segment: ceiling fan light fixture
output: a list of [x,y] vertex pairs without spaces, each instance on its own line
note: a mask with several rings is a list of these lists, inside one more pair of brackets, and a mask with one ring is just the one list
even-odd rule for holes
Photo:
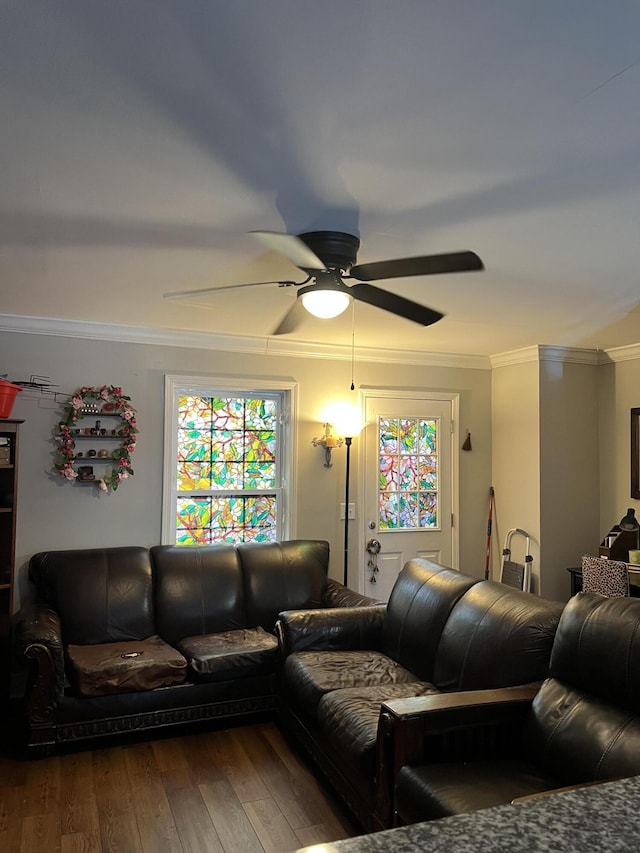
[[[458,273],[485,269],[482,261],[473,251],[462,251],[361,264],[355,264],[360,242],[359,238],[349,233],[332,231],[306,232],[297,236],[277,232],[255,231],[254,235],[269,249],[278,251],[286,257],[306,275],[304,282],[282,281],[259,282],[164,294],[165,298],[183,298],[196,295],[218,294],[224,291],[267,284],[277,284],[281,287],[298,287],[297,297],[273,332],[273,336],[287,334],[295,330],[303,319],[305,311],[320,319],[332,319],[344,313],[350,304],[358,301],[426,327],[441,320],[444,314],[368,282],[407,277],[418,277],[449,273]],[[346,286],[343,276],[353,283]]]
[[320,288],[316,286],[312,286],[307,291],[301,294],[302,303],[305,309],[314,316],[321,319],[328,319],[336,317],[343,313],[348,307],[352,298],[344,289],[340,288],[326,287]]

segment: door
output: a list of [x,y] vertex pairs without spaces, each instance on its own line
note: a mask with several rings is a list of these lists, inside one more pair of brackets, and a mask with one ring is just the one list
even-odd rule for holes
[[457,467],[452,447],[457,446],[454,413],[457,414],[457,395],[408,393],[402,396],[397,393],[365,392],[363,403],[366,427],[364,433],[364,502],[363,561],[364,581],[362,587],[365,593],[381,600],[387,600],[399,572],[406,561],[414,557],[424,557],[449,567],[457,567],[457,537],[453,523],[453,509],[457,502]]

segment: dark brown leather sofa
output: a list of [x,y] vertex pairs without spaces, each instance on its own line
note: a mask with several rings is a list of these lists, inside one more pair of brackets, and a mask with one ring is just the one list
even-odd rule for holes
[[214,718],[235,716],[275,709],[280,658],[274,628],[280,610],[355,607],[376,603],[355,593],[328,577],[329,543],[310,539],[277,543],[192,547],[166,546],[49,551],[36,554],[30,559],[29,574],[38,599],[18,613],[13,636],[16,655],[28,668],[28,684],[25,701],[26,743],[35,748],[67,741]]
[[[640,600],[625,598],[609,598],[580,592],[568,602],[562,615],[552,648],[549,676],[538,691],[518,697],[501,690],[461,694],[455,703],[446,703],[447,697],[426,698],[409,723],[424,745],[423,753],[399,772],[394,803],[401,823],[414,823],[488,808],[542,792],[640,774]],[[402,716],[403,710],[390,702],[386,712]]]
[[[498,688],[535,692],[535,688],[513,687],[542,681],[547,675],[552,643],[563,606],[491,581],[482,581],[418,558],[405,565],[393,589],[387,608],[373,608],[282,613],[278,625],[284,656],[280,714],[284,724],[302,744],[368,832],[391,826],[393,814],[393,783],[400,768],[423,753],[419,734],[405,723],[412,718],[411,706],[435,694]],[[383,704],[392,700],[405,711],[401,720],[385,712]]]

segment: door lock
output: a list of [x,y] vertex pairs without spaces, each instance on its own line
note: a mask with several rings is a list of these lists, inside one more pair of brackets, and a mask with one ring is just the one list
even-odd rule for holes
[[380,542],[376,539],[369,539],[366,545],[366,549],[369,554],[376,555],[380,553],[381,547]]
[[367,562],[367,566],[371,571],[370,583],[377,583],[376,574],[379,570],[377,563],[377,557],[381,549],[381,543],[376,539],[373,538],[368,540],[365,547],[370,556]]

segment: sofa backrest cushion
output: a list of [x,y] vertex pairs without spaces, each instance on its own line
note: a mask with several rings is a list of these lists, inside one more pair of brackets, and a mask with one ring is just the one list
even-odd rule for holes
[[151,567],[148,550],[141,547],[115,547],[100,549],[85,549],[39,552],[30,559],[29,572],[41,600],[48,602],[60,616],[64,644],[93,644],[145,639],[155,633]]
[[443,630],[437,650],[433,681],[442,691],[455,691],[506,687],[541,680],[547,677],[553,641],[563,607],[559,602],[552,602],[494,581],[481,581],[471,588],[457,601]]
[[475,579],[422,558],[416,558],[407,562],[396,580],[389,599],[383,634],[383,646],[384,652],[424,681],[432,681],[436,652],[443,628],[455,603],[470,589],[479,582]]
[[633,598],[606,598],[592,593],[579,593],[566,604],[559,623],[551,655],[550,675],[578,689],[617,705],[636,714],[640,713],[640,600]]
[[321,540],[290,540],[281,542],[263,543],[247,543],[237,546],[243,571],[247,627],[261,626],[268,631],[273,631],[279,613],[288,610],[321,608],[326,585],[329,561],[329,543]]
[[237,549],[233,546],[215,545],[195,546],[161,545],[151,547],[151,558],[154,568],[157,632],[167,643],[174,644],[188,637],[245,628],[245,618],[241,567]]
[[631,598],[605,598],[595,594],[579,593],[567,603],[558,627],[551,656],[550,675],[535,698],[528,720],[526,741],[530,759],[563,784],[570,785],[588,781],[640,774],[640,600]]
[[550,677],[543,684],[534,700],[525,731],[525,755],[532,764],[557,781],[559,786],[630,776],[640,775],[640,717],[616,705]]

